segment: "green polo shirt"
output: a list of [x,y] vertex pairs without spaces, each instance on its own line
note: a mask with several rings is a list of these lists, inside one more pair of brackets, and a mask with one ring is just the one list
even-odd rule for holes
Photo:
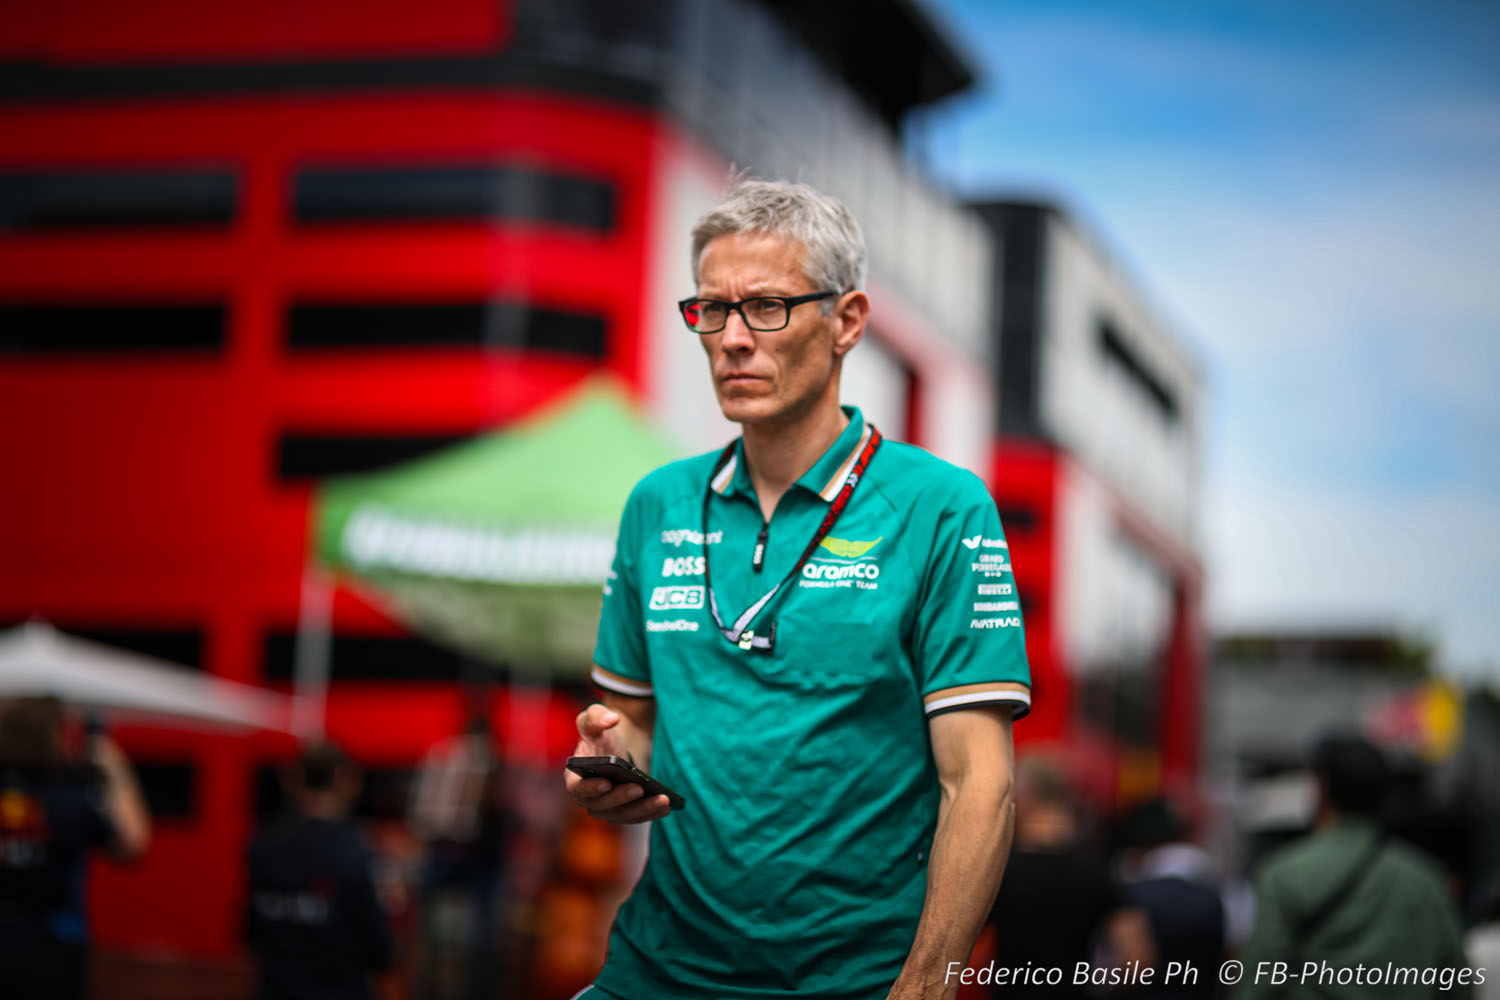
[[[705,600],[703,562],[707,557],[721,618],[728,626],[788,574],[812,537],[870,435],[859,410],[845,407],[850,426],[781,499],[769,523],[763,567],[754,571],[753,552],[764,523],[739,443],[732,459],[709,484],[718,452],[667,465],[644,478],[627,501],[600,623],[594,680],[605,689],[658,702],[651,773],[685,798],[687,806],[652,824],[649,864],[615,921],[599,989],[627,1000],[658,998],[883,997],[905,961],[923,905],[926,861],[936,825],[939,789],[926,723],[936,713],[998,704],[1023,715],[1031,703],[1022,629],[1008,551],[992,499],[979,478],[904,442],[883,441],[829,537],[749,625],[760,634],[776,623],[774,651],[741,650],[717,631]],[[711,489],[707,533],[700,525],[705,492]]]

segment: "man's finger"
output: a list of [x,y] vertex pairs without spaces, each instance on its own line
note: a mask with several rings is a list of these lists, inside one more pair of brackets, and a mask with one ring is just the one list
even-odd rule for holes
[[597,778],[586,779],[569,770],[565,776],[565,786],[568,794],[581,804],[587,804],[591,800],[596,799],[610,791],[613,786],[609,779]]
[[643,796],[642,786],[634,783],[621,783],[605,790],[603,794],[588,797],[584,804],[589,811],[596,814],[608,812],[617,808],[632,805]]
[[611,809],[601,810],[589,809],[591,815],[614,824],[630,824],[644,822],[662,818],[671,812],[670,803],[665,795],[658,795]]

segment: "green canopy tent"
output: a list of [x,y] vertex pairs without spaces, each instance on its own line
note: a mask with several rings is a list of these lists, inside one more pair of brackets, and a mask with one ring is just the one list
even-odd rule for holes
[[[619,517],[632,486],[648,471],[683,454],[649,425],[616,383],[594,378],[559,402],[517,424],[400,466],[372,474],[329,480],[317,489],[312,512],[316,557],[415,632],[523,677],[584,676],[589,670],[603,584],[608,576]],[[304,587],[303,628],[298,654],[298,692],[319,697],[326,679],[327,587],[312,576]]]

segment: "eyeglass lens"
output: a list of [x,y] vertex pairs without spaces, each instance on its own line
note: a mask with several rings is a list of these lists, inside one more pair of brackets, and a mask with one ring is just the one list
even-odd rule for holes
[[[747,325],[753,330],[772,331],[784,327],[788,321],[788,307],[783,299],[771,297],[747,300],[740,305],[741,313]],[[690,326],[698,332],[715,332],[726,326],[729,309],[728,304],[712,300],[699,299],[686,307],[684,314]]]

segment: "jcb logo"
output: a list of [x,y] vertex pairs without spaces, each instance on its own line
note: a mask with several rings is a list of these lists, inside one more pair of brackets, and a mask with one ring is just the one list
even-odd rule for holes
[[684,556],[682,557],[670,557],[665,559],[662,571],[662,577],[685,576],[701,576],[704,572],[704,556]]
[[650,610],[688,610],[701,609],[704,605],[704,586],[678,586],[676,587],[658,587],[654,589],[649,604]]

